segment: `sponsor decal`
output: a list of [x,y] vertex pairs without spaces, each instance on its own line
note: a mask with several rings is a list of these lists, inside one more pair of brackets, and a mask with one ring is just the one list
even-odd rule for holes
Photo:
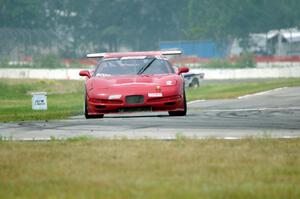
[[158,86],[156,86],[155,90],[158,92],[162,91],[161,90],[161,88],[158,84]]
[[174,84],[173,83],[170,79],[169,81],[166,81],[166,85],[170,86]]
[[164,95],[161,93],[148,93],[148,97],[161,97]]

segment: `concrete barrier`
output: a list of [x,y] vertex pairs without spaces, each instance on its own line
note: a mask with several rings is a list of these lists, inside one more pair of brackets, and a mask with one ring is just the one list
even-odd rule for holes
[[25,69],[0,69],[0,78],[13,78],[20,79],[24,78],[37,79],[71,79],[76,80],[83,79],[85,79],[79,76],[79,71],[82,69],[27,69],[23,68]]
[[191,72],[198,73],[205,73],[205,79],[241,79],[262,78],[283,78],[296,77],[300,77],[300,69],[299,65],[294,67],[270,68],[260,68],[238,69],[191,69]]
[[[296,77],[300,77],[300,66],[296,66],[292,67],[270,68],[233,69],[191,69],[191,72],[197,73],[202,72],[200,73],[205,73],[205,79],[240,79],[263,78],[281,78]],[[39,79],[66,79],[79,80],[85,78],[80,77],[79,74],[80,69],[27,69],[0,69],[0,78],[13,78],[20,79],[24,78]]]

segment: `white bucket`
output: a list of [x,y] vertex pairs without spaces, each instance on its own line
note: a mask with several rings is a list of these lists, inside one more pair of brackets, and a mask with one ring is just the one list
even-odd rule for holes
[[32,109],[35,110],[47,110],[47,93],[45,92],[34,92],[36,93],[32,93]]

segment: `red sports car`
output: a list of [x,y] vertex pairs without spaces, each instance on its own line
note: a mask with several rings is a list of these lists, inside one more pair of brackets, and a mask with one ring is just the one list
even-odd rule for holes
[[85,84],[85,118],[102,118],[104,114],[113,113],[144,111],[168,111],[170,116],[182,116],[186,115],[187,110],[184,86],[184,79],[181,74],[189,71],[189,68],[185,67],[176,68],[172,66],[165,56],[172,55],[181,54],[181,51],[151,51],[147,52],[108,53],[102,53],[88,54],[87,58],[101,58],[94,71],[92,72],[85,70],[80,71],[79,75],[88,77]]

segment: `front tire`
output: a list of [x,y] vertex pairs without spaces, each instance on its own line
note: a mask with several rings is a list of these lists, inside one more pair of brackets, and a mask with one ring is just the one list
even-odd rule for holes
[[193,79],[191,85],[190,83],[190,87],[194,88],[198,88],[200,85],[198,79]]
[[86,119],[90,119],[103,118],[104,116],[104,114],[94,115],[89,115],[88,113],[87,98],[86,94],[85,93],[84,108],[84,115]]
[[184,110],[182,111],[171,111],[167,112],[169,113],[169,116],[185,116],[187,112],[187,106],[186,99],[185,90],[183,94],[184,98],[184,103],[183,101],[184,105]]

